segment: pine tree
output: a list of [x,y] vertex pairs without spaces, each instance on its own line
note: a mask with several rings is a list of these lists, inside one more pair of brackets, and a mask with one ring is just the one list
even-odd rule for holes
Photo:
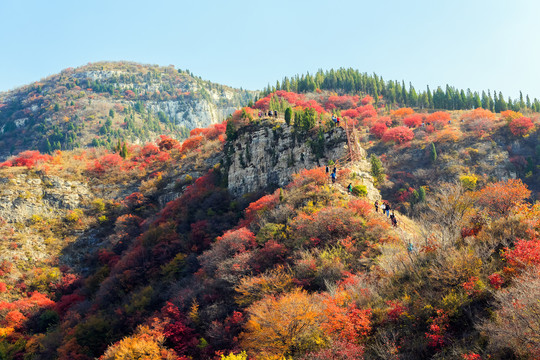
[[434,143],[431,143],[430,157],[432,164],[433,162],[434,164],[437,159],[437,152]]
[[371,174],[373,177],[375,181],[376,185],[381,185],[383,182],[385,178],[385,173],[381,160],[373,154],[372,154],[370,159],[371,165]]
[[287,110],[286,108],[284,116],[286,124],[289,125],[291,124],[292,110],[290,107],[287,107]]
[[128,152],[126,143],[124,142],[121,148],[120,153],[119,153],[121,157],[125,159],[127,156],[127,154]]

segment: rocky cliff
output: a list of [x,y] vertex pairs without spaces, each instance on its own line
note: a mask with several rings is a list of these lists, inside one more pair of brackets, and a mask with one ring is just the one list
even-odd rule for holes
[[24,223],[24,221],[37,217],[42,218],[49,218],[65,214],[66,211],[75,209],[86,203],[92,198],[90,190],[87,185],[76,181],[68,181],[56,176],[47,175],[35,172],[22,172],[8,177],[0,177],[0,218],[11,223]]
[[[270,190],[274,188],[286,186],[293,178],[293,174],[305,169],[310,169],[327,165],[331,161],[338,162],[338,168],[342,165],[338,161],[347,157],[348,151],[346,133],[342,127],[334,128],[324,133],[324,141],[319,142],[317,134],[296,134],[292,126],[281,123],[265,122],[261,124],[253,124],[242,128],[236,135],[236,139],[228,143],[226,149],[226,155],[228,162],[228,187],[231,193],[237,196],[243,194],[260,190]],[[367,197],[371,199],[381,199],[378,191],[373,185],[373,180],[369,172],[370,167],[369,163],[365,158],[366,152],[360,148],[362,159],[353,163],[347,163],[347,167],[352,170],[354,178],[366,187],[368,193]],[[317,143],[320,149],[313,145]]]

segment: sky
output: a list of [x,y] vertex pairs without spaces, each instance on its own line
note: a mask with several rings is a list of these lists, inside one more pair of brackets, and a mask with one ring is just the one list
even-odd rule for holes
[[505,97],[518,98],[520,89],[532,98],[540,98],[540,2],[536,0],[488,0],[372,1],[275,0],[271,1],[175,0],[130,1],[118,0],[68,1],[58,0],[0,0],[0,92],[39,80],[69,67],[76,67],[99,61],[131,61],[187,69],[204,79],[239,88],[258,90],[286,76],[343,67],[380,75],[386,80],[403,80],[418,89],[444,87],[448,84],[461,89],[502,91]]

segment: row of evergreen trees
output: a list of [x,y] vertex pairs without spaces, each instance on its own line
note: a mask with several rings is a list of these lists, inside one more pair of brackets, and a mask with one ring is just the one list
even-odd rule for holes
[[480,94],[469,89],[465,91],[448,85],[444,90],[439,86],[434,92],[428,87],[423,91],[417,91],[411,84],[407,87],[403,81],[386,81],[376,74],[370,75],[350,68],[346,69],[341,68],[337,70],[332,69],[328,71],[319,70],[315,75],[307,74],[297,75],[292,78],[285,77],[281,83],[277,81],[275,86],[268,85],[263,91],[263,96],[278,90],[285,90],[299,93],[312,92],[317,89],[349,93],[366,93],[372,96],[377,103],[381,94],[388,104],[429,109],[460,110],[481,107],[496,112],[508,110],[521,111],[528,109],[536,112],[540,112],[540,101],[535,98],[532,102],[528,95],[524,97],[520,91],[520,98],[513,100],[509,97],[505,100],[501,92],[484,91]]

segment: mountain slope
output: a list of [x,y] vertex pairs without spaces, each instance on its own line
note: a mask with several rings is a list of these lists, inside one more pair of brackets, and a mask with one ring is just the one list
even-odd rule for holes
[[66,70],[35,83],[4,93],[0,93],[0,159],[22,151],[38,149],[42,152],[91,146],[115,146],[120,139],[135,143],[153,140],[159,135],[165,134],[185,139],[191,129],[221,122],[236,109],[247,104],[254,96],[254,92],[239,90],[202,80],[185,71],[177,70],[172,67],[163,67],[124,62],[112,63],[102,62]]
[[[301,94],[279,91],[256,102],[255,107],[237,110],[225,123],[194,131],[182,144],[168,137],[143,146],[126,144],[126,150],[94,149],[56,152],[52,157],[28,151],[0,165],[1,199],[10,202],[0,228],[2,250],[0,262],[0,354],[5,358],[105,360],[143,357],[151,359],[352,359],[534,358],[540,350],[536,320],[540,257],[540,206],[520,177],[534,188],[536,182],[538,114],[510,112],[497,114],[481,109],[465,112],[433,112],[395,107],[390,102],[375,108],[370,97],[320,92]],[[373,206],[379,190],[395,211],[397,227]],[[325,166],[336,167],[337,181],[332,182]],[[261,114],[270,109],[280,112],[276,119]],[[82,196],[71,200],[68,189]],[[339,125],[330,118],[334,114],[341,119]],[[371,157],[371,166],[367,166],[366,151]]]

